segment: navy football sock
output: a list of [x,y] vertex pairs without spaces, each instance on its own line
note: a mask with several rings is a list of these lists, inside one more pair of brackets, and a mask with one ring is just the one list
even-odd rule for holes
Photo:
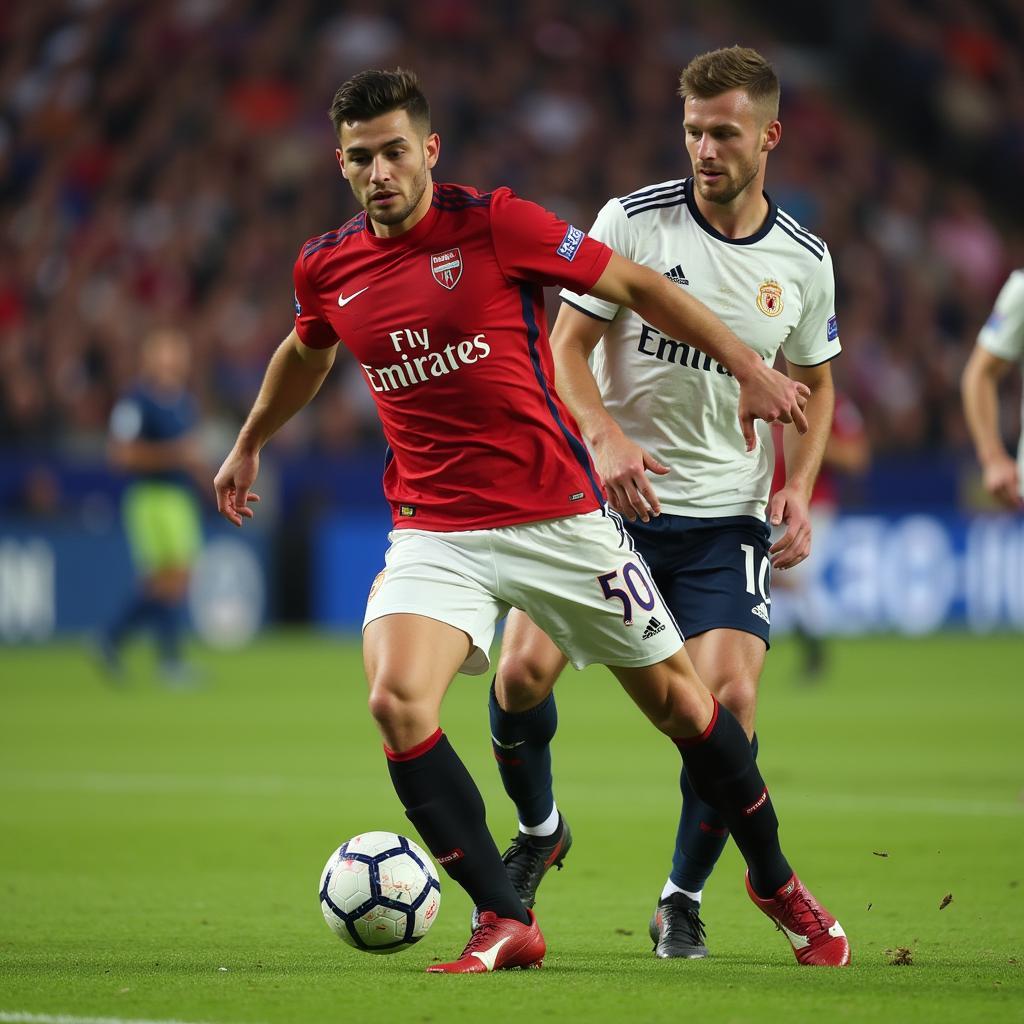
[[[699,797],[690,782],[685,765],[681,768],[680,785],[683,799],[670,878],[674,884],[685,891],[697,893],[702,891],[728,841],[729,833],[725,820],[717,811]],[[756,733],[751,742],[752,756],[757,757],[758,743]]]
[[124,606],[114,621],[107,630],[106,637],[112,646],[117,647],[136,631],[146,627],[156,627],[161,607],[160,602],[141,590],[134,594]]
[[696,737],[674,740],[679,748],[690,780],[697,794],[719,812],[726,823],[747,864],[753,889],[760,897],[770,897],[789,880],[792,870],[781,850],[778,839],[778,820],[763,779],[755,762],[749,741],[735,717],[715,700],[713,718],[702,734]]
[[541,703],[526,711],[514,713],[503,710],[497,702],[493,679],[489,699],[489,708],[493,750],[505,790],[516,806],[520,823],[528,827],[539,825],[551,815],[554,805],[552,782],[550,742],[557,730],[557,711],[553,693],[548,695]]
[[164,667],[172,667],[181,663],[182,638],[184,629],[184,603],[180,601],[168,602],[156,602],[156,610],[154,614],[154,624],[160,659]]
[[483,800],[473,779],[439,728],[430,738],[407,751],[398,753],[385,748],[392,782],[409,818],[427,847],[452,879],[463,887],[480,911],[493,911],[500,917],[511,917],[528,924],[528,915],[509,879],[498,850],[486,824]]

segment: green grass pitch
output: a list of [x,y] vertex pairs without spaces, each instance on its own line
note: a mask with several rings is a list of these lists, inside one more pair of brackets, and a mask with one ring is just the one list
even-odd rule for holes
[[[556,793],[576,840],[564,871],[547,877],[537,906],[549,948],[544,970],[458,978],[426,976],[425,965],[458,953],[468,934],[469,900],[444,875],[438,922],[418,947],[394,956],[369,956],[340,944],[322,921],[315,890],[323,862],[340,841],[370,828],[408,832],[365,703],[359,649],[351,641],[301,633],[272,635],[238,653],[196,652],[208,676],[203,688],[179,693],[159,687],[143,649],[130,652],[133,679],[118,690],[106,685],[81,646],[0,650],[0,1021],[111,1018],[119,1021],[278,1022],[333,1021],[360,1024],[653,1021],[827,1021],[1024,1021],[1024,755],[1024,641],[1019,637],[844,640],[835,644],[832,670],[822,686],[802,686],[795,678],[796,650],[783,640],[772,650],[762,688],[761,762],[781,817],[784,848],[801,875],[839,917],[851,938],[854,965],[846,971],[799,968],[785,940],[746,900],[739,856],[730,847],[705,893],[711,959],[701,962],[658,962],[651,953],[646,924],[667,871],[677,811],[678,758],[674,747],[650,728],[603,668],[564,676],[559,691],[561,726],[555,748]],[[485,679],[459,677],[445,702],[444,726],[480,784],[500,847],[515,829],[489,750]],[[909,948],[913,964],[894,967],[886,950]]]

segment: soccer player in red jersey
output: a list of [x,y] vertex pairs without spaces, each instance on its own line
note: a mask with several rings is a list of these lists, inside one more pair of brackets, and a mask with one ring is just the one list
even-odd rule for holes
[[[723,814],[749,867],[749,885],[792,928],[824,912],[794,875],[779,846],[775,812],[741,726],[713,698],[694,671],[663,601],[606,500],[575,423],[554,390],[541,287],[555,283],[629,306],[673,336],[688,337],[732,372],[740,385],[740,427],[753,446],[753,419],[793,421],[803,430],[807,389],[770,369],[702,306],[652,270],[633,264],[554,215],[502,188],[488,194],[431,181],[441,142],[431,129],[427,102],[411,72],[366,71],[351,78],[335,95],[330,114],[338,137],[337,160],[364,211],[339,229],[307,242],[295,263],[296,327],[275,352],[252,410],[214,481],[219,511],[236,526],[252,516],[260,449],[316,392],[333,364],[339,341],[357,358],[378,409],[391,452],[383,482],[395,521],[385,564],[368,597],[363,637],[370,710],[382,734],[391,780],[409,818],[434,856],[479,909],[470,940],[459,959],[427,968],[434,973],[471,973],[541,965],[546,947],[535,918],[516,895],[487,826],[480,792],[440,728],[440,705],[457,671],[486,672],[495,623],[513,607],[522,608],[577,664],[606,663],[651,722],[675,741],[698,790]],[[805,944],[807,960],[836,960],[839,937]]]

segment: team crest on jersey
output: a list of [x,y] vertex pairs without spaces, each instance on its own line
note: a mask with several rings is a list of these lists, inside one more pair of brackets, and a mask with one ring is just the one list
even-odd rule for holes
[[374,579],[370,588],[367,600],[372,600],[385,580],[386,570],[381,570]]
[[761,284],[758,291],[757,306],[764,315],[771,317],[779,316],[783,308],[782,289],[778,282],[772,279],[768,279]]
[[451,290],[456,286],[462,275],[463,264],[460,249],[456,247],[430,256],[431,271],[434,278],[442,287]]

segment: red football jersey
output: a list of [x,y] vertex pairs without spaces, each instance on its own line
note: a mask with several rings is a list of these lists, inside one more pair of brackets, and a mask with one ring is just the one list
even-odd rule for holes
[[486,195],[457,185],[435,185],[431,209],[411,230],[390,239],[374,235],[362,213],[337,230],[306,242],[295,264],[296,330],[305,345],[327,348],[338,340],[355,355],[374,399],[390,449],[383,484],[397,526],[443,531],[490,528],[592,511],[604,501],[603,491],[574,421],[554,390],[552,358],[548,344],[542,285],[560,285],[585,293],[597,281],[611,257],[611,250],[539,206],[519,198],[505,187]]

